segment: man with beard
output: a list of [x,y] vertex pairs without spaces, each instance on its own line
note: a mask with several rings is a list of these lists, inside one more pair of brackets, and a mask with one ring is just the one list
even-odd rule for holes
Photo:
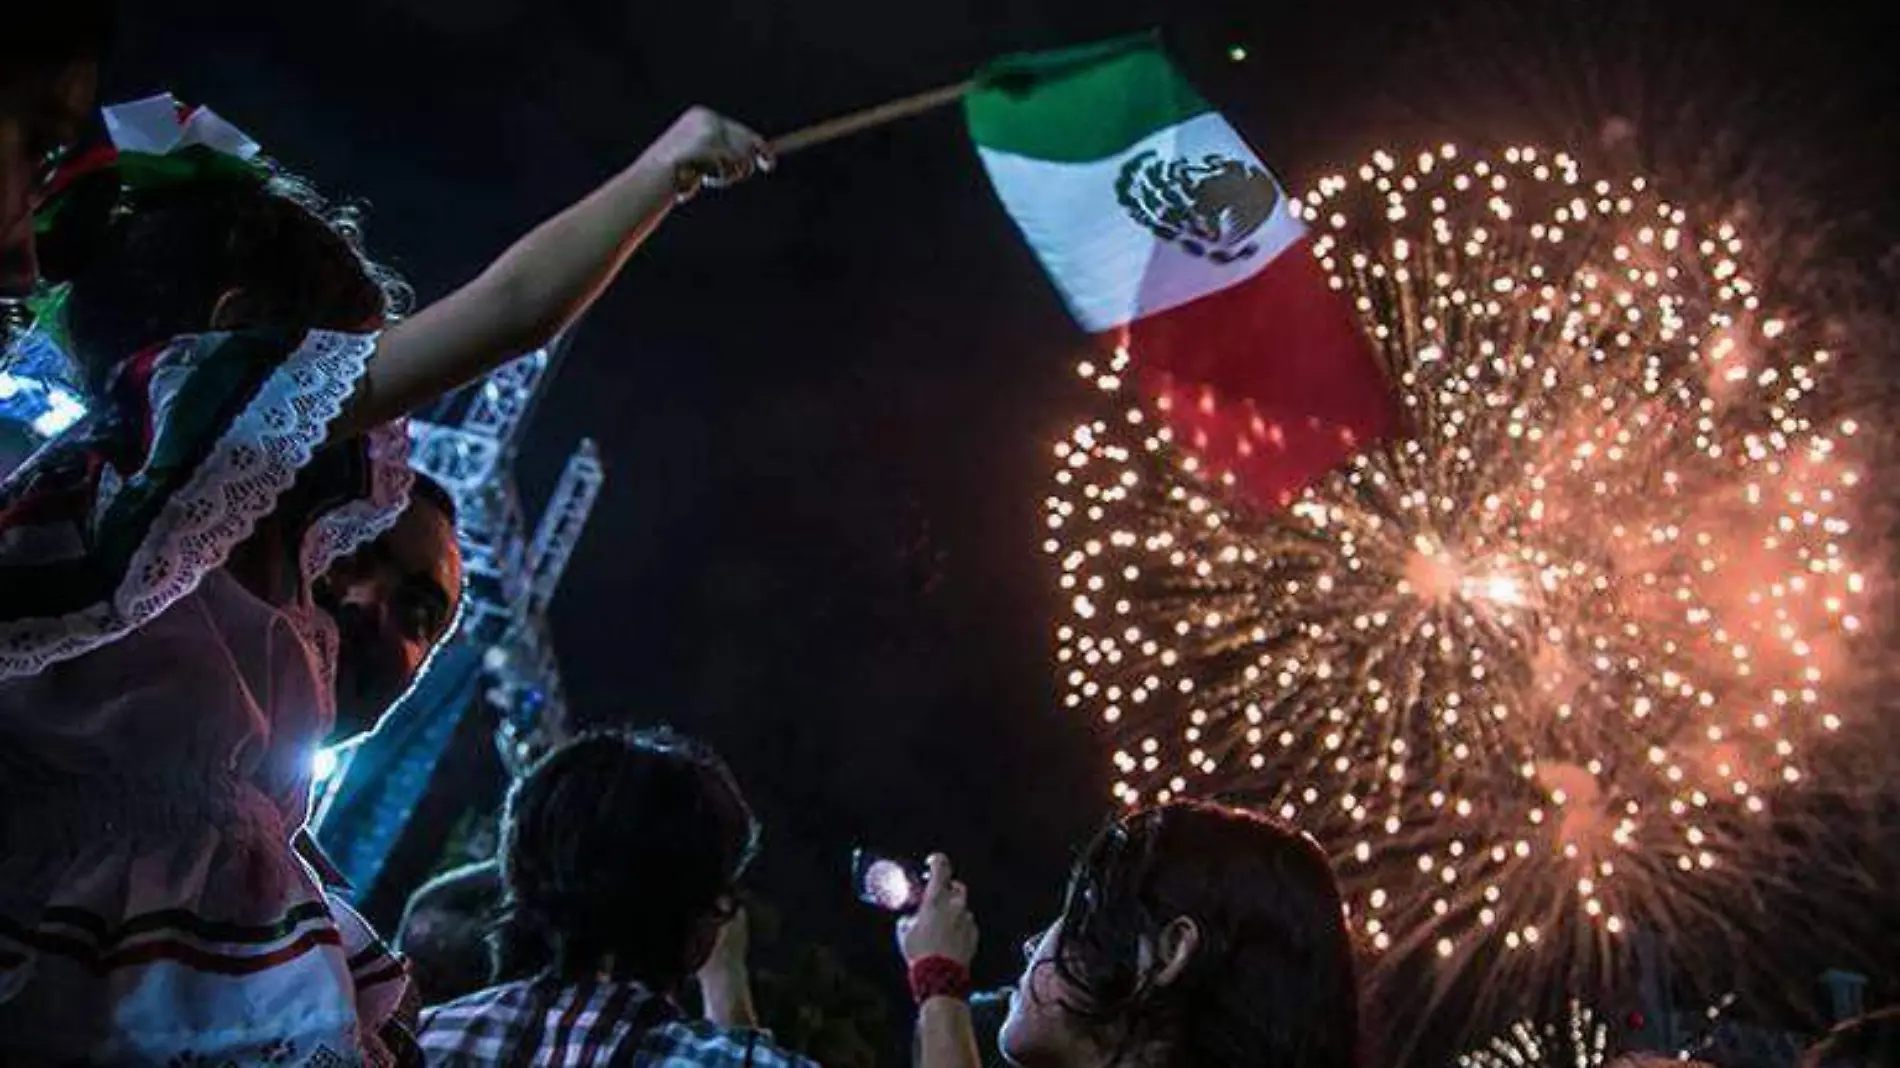
[[414,479],[409,506],[389,532],[350,556],[339,559],[315,585],[314,599],[337,625],[339,641],[336,687],[337,719],[332,738],[341,740],[371,731],[413,684],[436,646],[452,629],[462,598],[462,559],[455,535],[455,504],[445,489],[420,473]]
[[[418,678],[435,648],[453,629],[462,597],[462,560],[455,534],[455,505],[448,493],[436,481],[417,473],[411,488],[409,505],[389,532],[337,563],[313,588],[316,601],[338,627],[335,739],[340,740],[371,732]],[[421,1063],[412,1036],[422,991],[406,980],[409,970],[362,917],[340,899],[352,888],[306,830],[297,832],[293,845],[319,878],[346,946],[358,1003],[373,1006],[389,1000],[396,1003],[378,1037],[402,1065]]]

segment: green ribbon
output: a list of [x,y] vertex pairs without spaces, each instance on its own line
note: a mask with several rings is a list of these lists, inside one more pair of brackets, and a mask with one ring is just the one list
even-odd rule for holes
[[68,322],[67,311],[71,290],[70,282],[50,286],[39,286],[23,303],[30,316],[31,330],[44,336],[71,362],[74,351]]
[[[163,155],[124,151],[101,169],[117,175],[122,192],[135,194],[144,191],[177,187],[201,181],[249,181],[262,184],[271,178],[271,169],[258,159],[244,159],[224,153],[205,145],[190,145]],[[48,199],[35,214],[35,234],[44,234],[51,231],[71,198],[69,189]]]

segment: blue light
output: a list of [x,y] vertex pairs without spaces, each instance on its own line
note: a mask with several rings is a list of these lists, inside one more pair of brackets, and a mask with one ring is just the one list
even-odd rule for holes
[[45,409],[29,420],[29,426],[44,439],[56,436],[80,420],[86,413],[87,409],[76,396],[59,387],[52,387],[46,390]]
[[317,749],[312,757],[312,774],[314,783],[322,783],[335,773],[339,765],[338,753],[334,747],[326,747]]
[[0,374],[0,421],[23,424],[41,439],[53,437],[66,430],[86,414],[81,392],[69,381],[68,369],[63,353],[41,334],[29,333],[14,340]]

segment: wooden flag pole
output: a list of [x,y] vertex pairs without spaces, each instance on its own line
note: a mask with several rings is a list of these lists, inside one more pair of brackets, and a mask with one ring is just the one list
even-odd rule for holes
[[811,125],[774,139],[769,146],[774,156],[782,157],[803,149],[826,143],[952,104],[961,99],[976,83],[966,80],[888,102]]

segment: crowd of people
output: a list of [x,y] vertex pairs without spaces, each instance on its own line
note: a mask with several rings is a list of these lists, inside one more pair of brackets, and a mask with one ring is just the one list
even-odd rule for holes
[[[420,1045],[430,1064],[484,1066],[530,1055],[551,1064],[806,1065],[812,1062],[777,1047],[757,1029],[745,963],[746,920],[737,895],[757,839],[757,825],[730,771],[705,747],[663,731],[592,733],[564,743],[514,786],[504,813],[500,863],[456,871],[417,891],[397,937],[420,982],[435,981],[445,1002],[422,1012]],[[997,1036],[979,1036],[968,999],[978,931],[966,888],[943,855],[931,856],[920,903],[896,928],[917,1009],[915,1060],[927,1068],[980,1068],[990,1047],[1020,1065],[1288,1065],[1346,1068],[1358,1064],[1358,1003],[1352,947],[1327,861],[1313,841],[1264,816],[1208,803],[1181,802],[1132,813],[1101,831],[1077,860],[1061,913],[1023,946],[1024,968]],[[705,1015],[689,1021],[665,995],[696,978]]]
[[[667,731],[591,733],[565,742],[527,771],[507,797],[499,862],[448,874],[417,893],[394,950],[345,903],[342,882],[308,834],[312,751],[326,740],[373,730],[454,625],[463,586],[450,497],[407,466],[404,413],[553,338],[597,298],[675,204],[771,167],[767,145],[743,126],[705,110],[688,111],[623,171],[516,243],[462,289],[411,313],[401,283],[366,257],[352,215],[329,206],[214,112],[158,98],[107,110],[103,139],[89,120],[116,12],[103,0],[67,0],[15,16],[0,43],[0,290],[21,299],[60,284],[64,305],[31,310],[57,326],[89,395],[89,412],[0,485],[0,1064],[807,1065],[759,1028],[747,973],[748,927],[739,894],[759,828],[735,778],[706,747]],[[1339,889],[1318,845],[1276,819],[1213,803],[1177,802],[1124,814],[1080,850],[1060,913],[1023,947],[1025,963],[995,1044],[1016,1065],[1350,1067],[1361,1062],[1358,982]],[[928,1068],[983,1064],[969,1000],[978,922],[948,857],[931,856],[921,902],[895,932],[916,1005],[915,1060]],[[1893,1063],[1892,1053],[1855,1039],[1855,1064]],[[696,982],[704,1012],[688,1016],[675,995]],[[1845,1035],[1817,1063],[1844,1063]]]

